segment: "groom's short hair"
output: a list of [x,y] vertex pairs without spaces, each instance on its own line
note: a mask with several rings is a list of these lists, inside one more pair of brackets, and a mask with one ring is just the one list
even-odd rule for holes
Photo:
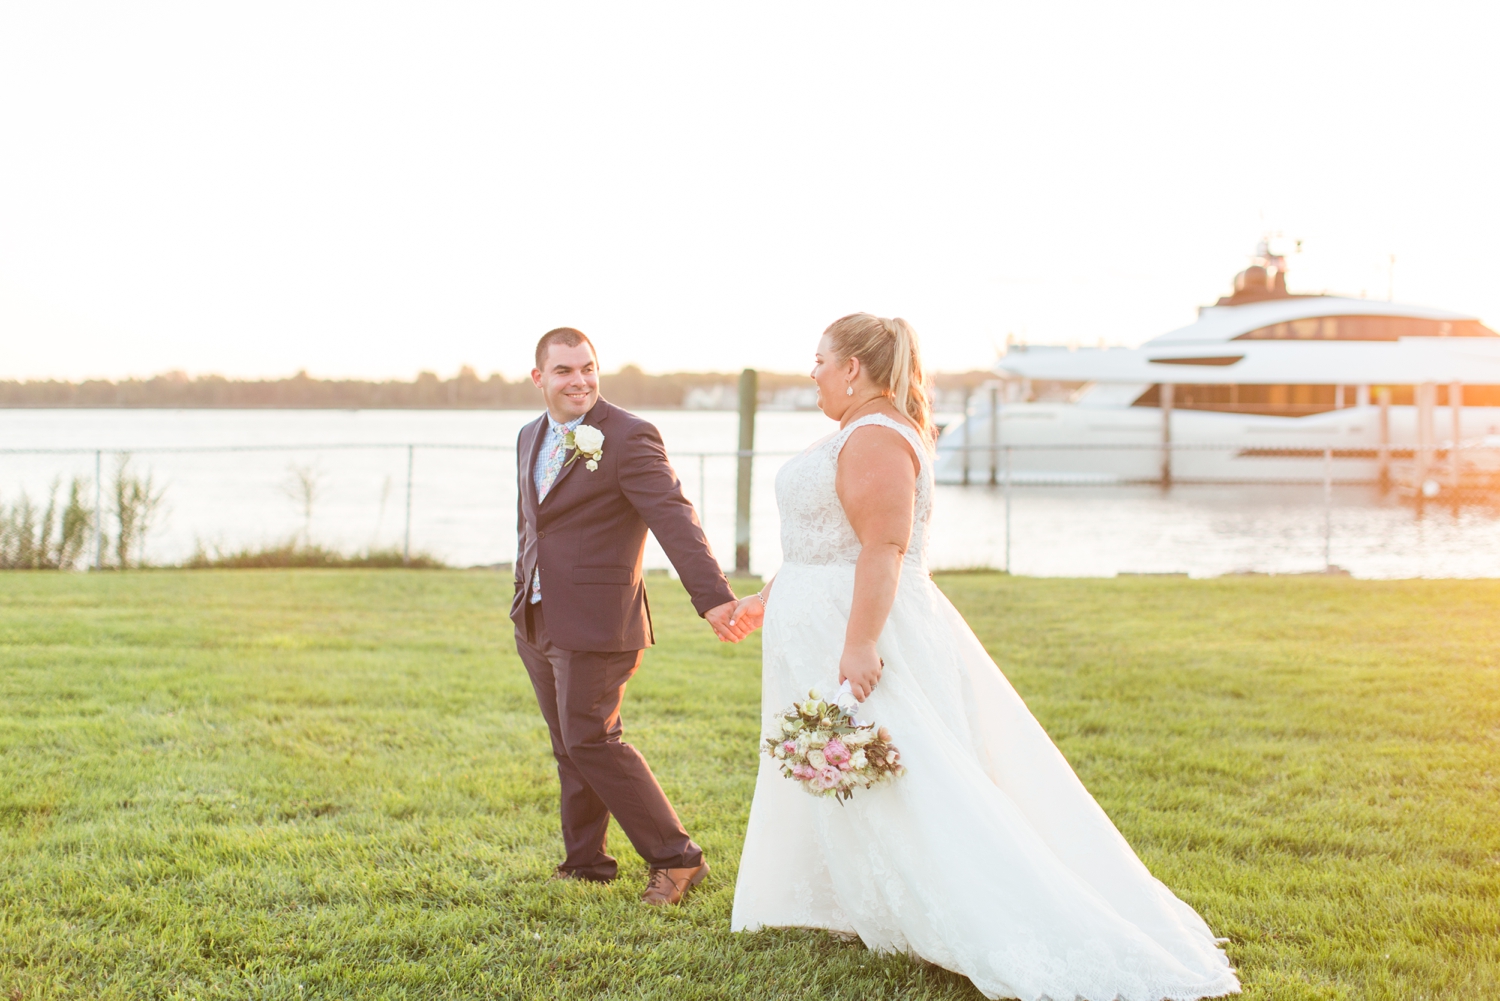
[[555,343],[560,343],[566,346],[575,347],[582,343],[587,344],[597,363],[597,351],[591,341],[583,332],[571,327],[561,327],[549,331],[541,337],[536,347],[535,364],[538,371],[542,370],[547,353],[551,345]]

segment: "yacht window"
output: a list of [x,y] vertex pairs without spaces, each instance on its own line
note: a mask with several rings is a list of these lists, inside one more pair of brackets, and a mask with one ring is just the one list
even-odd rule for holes
[[1325,316],[1293,320],[1262,327],[1237,336],[1233,340],[1310,340],[1393,341],[1405,337],[1497,337],[1496,333],[1475,320],[1437,320],[1407,317],[1369,316]]
[[[1460,406],[1480,406],[1493,407],[1500,406],[1500,386],[1494,385],[1464,385],[1461,391]],[[1439,387],[1439,405],[1445,405],[1449,402],[1447,398],[1447,387]]]
[[[1461,407],[1500,407],[1500,385],[1474,385],[1464,384],[1461,389],[1459,400]],[[1390,389],[1390,401],[1393,406],[1414,406],[1416,402],[1415,385],[1394,385],[1383,388]],[[1440,384],[1435,387],[1436,391],[1435,405],[1442,407],[1450,406],[1450,396],[1449,385]],[[1372,403],[1377,403],[1380,386],[1371,387],[1370,398]]]
[[[1174,384],[1173,409],[1299,417],[1355,406],[1359,387],[1345,384],[1342,395],[1337,385],[1295,384],[1263,385],[1224,384]],[[1463,385],[1459,404],[1464,407],[1500,407],[1500,385]],[[1388,390],[1393,406],[1415,406],[1415,386],[1407,385],[1370,386],[1370,402],[1377,405],[1381,389]],[[1133,402],[1134,407],[1160,407],[1160,386],[1153,385]],[[1436,387],[1436,406],[1449,406],[1449,387],[1441,384]]]
[[[1297,417],[1332,411],[1339,408],[1340,398],[1337,385],[1291,384],[1270,385],[1256,384],[1174,384],[1173,409]],[[1133,402],[1133,406],[1160,407],[1160,386],[1154,385]],[[1343,395],[1344,406],[1352,406],[1357,393],[1350,386]]]
[[1235,364],[1244,359],[1244,355],[1193,357],[1181,358],[1152,358],[1148,360],[1152,364],[1227,366]]

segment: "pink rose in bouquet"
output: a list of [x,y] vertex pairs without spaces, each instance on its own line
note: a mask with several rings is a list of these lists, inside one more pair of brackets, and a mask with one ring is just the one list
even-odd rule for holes
[[834,737],[823,747],[823,755],[827,763],[837,766],[847,762],[850,758],[850,753],[838,737]]

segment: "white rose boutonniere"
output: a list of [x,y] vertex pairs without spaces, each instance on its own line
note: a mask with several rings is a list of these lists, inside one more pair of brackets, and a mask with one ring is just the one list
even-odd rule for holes
[[594,427],[580,424],[576,429],[564,435],[564,446],[574,451],[566,464],[570,464],[581,456],[586,457],[585,467],[590,471],[597,470],[599,462],[602,458],[602,447],[605,437],[603,433]]

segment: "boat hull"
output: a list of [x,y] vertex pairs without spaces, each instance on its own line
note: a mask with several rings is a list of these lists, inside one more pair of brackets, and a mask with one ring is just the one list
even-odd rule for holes
[[[984,406],[944,430],[937,443],[936,476],[942,484],[1002,482],[1008,460],[1012,483],[1092,484],[1162,482],[1165,464],[1172,483],[1322,482],[1325,477],[1325,450],[1331,452],[1332,479],[1338,483],[1378,483],[1391,462],[1425,463],[1435,471],[1444,468],[1455,431],[1450,408],[1436,408],[1433,444],[1420,451],[1417,407],[1390,406],[1388,444],[1382,448],[1381,412],[1378,406],[1351,407],[1299,418],[1182,410],[1171,412],[1170,462],[1164,463],[1163,412],[1149,407],[1094,407],[1065,403],[1016,403],[1002,405],[996,420]],[[1500,433],[1500,407],[1461,407],[1458,441]]]

